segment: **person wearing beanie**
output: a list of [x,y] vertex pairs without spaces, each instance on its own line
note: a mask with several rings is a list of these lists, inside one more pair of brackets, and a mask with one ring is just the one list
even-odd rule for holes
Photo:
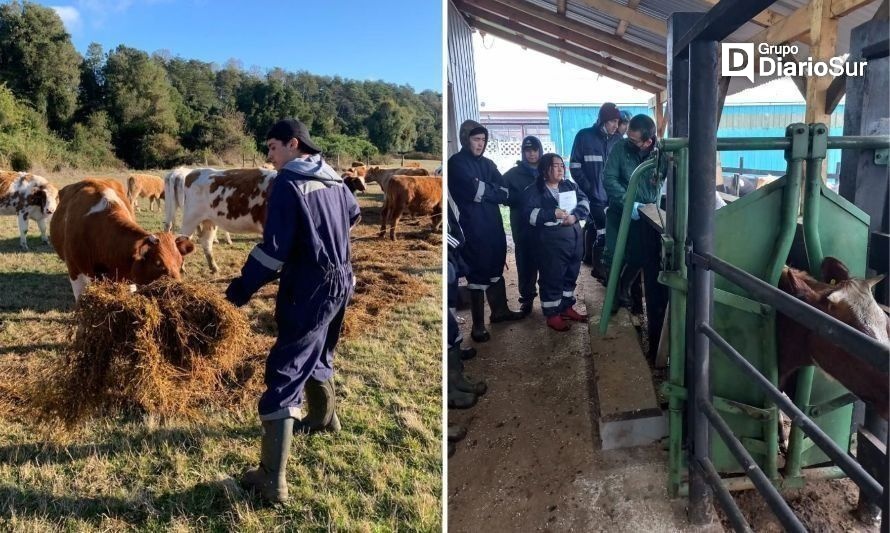
[[606,278],[601,266],[601,258],[605,242],[605,209],[608,204],[608,198],[602,183],[602,170],[611,151],[621,138],[617,133],[621,114],[615,103],[607,102],[600,107],[597,120],[592,127],[581,129],[576,136],[572,148],[570,163],[571,177],[590,200],[590,214],[585,229],[585,237],[584,256],[585,262],[592,265],[591,275],[605,283]]
[[523,315],[508,308],[503,272],[506,256],[506,238],[498,204],[508,203],[509,193],[494,162],[483,156],[488,140],[488,130],[474,120],[467,120],[460,126],[459,137],[462,149],[448,159],[448,191],[461,215],[461,224],[465,237],[465,251],[462,255],[468,267],[466,278],[471,297],[472,339],[477,342],[485,342],[491,337],[484,324],[484,304],[487,297],[491,311],[490,319],[492,323],[520,319]]
[[[273,124],[267,135],[268,157],[278,172],[269,192],[263,240],[252,249],[240,273],[230,284],[225,293],[226,299],[238,307],[243,306],[265,284],[279,278],[275,314],[278,336],[267,358],[265,368],[265,389],[257,406],[263,431],[260,465],[243,473],[241,482],[265,499],[278,503],[289,499],[285,472],[293,434],[340,430],[340,422],[336,414],[333,378],[333,359],[347,306],[355,284],[351,262],[350,231],[360,218],[359,206],[338,173],[325,162],[303,123],[293,119],[285,119]],[[305,395],[309,405],[307,414],[298,420]]]
[[509,191],[510,221],[514,247],[515,261],[517,270],[520,310],[526,316],[531,313],[536,291],[538,272],[534,251],[533,234],[532,229],[523,213],[525,208],[524,201],[524,190],[534,183],[538,173],[537,165],[543,153],[541,140],[534,136],[528,136],[523,139],[521,146],[522,156],[517,165],[506,172],[503,177]]
[[[639,207],[644,204],[658,203],[661,187],[661,179],[665,176],[667,165],[667,158],[662,158],[659,169],[649,169],[640,179],[636,194],[626,246],[624,265],[612,265],[627,187],[631,175],[639,165],[657,153],[656,125],[648,115],[640,114],[633,117],[629,122],[627,137],[612,150],[603,173],[603,183],[608,196],[608,209],[606,215],[606,248],[603,254],[603,265],[606,272],[613,268],[621,268],[619,299],[624,304],[629,303],[631,286],[638,282],[638,276],[645,260],[643,246],[642,224],[639,219]],[[656,179],[655,170],[661,178]]]
[[631,114],[627,111],[621,111],[620,114],[619,124],[617,132],[618,136],[625,138],[631,116]]
[[526,188],[525,211],[526,223],[533,228],[534,247],[540,271],[539,280],[542,310],[548,326],[557,331],[566,331],[570,328],[568,321],[586,322],[589,318],[574,309],[575,300],[574,293],[580,268],[583,250],[583,238],[580,221],[588,216],[589,203],[583,191],[572,181],[564,179],[565,167],[563,159],[557,154],[550,153],[543,156],[538,164],[538,175],[533,186]]

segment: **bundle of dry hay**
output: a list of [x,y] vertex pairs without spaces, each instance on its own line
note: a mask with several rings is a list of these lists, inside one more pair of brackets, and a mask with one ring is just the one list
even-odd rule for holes
[[126,284],[103,282],[91,284],[82,295],[75,316],[76,327],[71,346],[56,365],[44,368],[31,397],[39,418],[60,420],[69,428],[89,417],[135,410],[160,416],[189,415],[209,398],[242,359],[248,355],[249,326],[243,314],[223,299],[213,287],[191,282],[159,280],[132,292]]

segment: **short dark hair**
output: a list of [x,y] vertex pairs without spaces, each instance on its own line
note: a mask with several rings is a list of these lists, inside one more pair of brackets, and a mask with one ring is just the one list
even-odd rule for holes
[[548,172],[550,171],[553,160],[557,159],[564,163],[564,159],[558,153],[547,153],[542,156],[538,164],[538,175],[535,182],[539,192],[544,192],[546,182],[548,178]]
[[648,116],[643,114],[639,114],[630,119],[628,130],[640,132],[642,139],[653,139],[656,135],[656,129],[655,122]]

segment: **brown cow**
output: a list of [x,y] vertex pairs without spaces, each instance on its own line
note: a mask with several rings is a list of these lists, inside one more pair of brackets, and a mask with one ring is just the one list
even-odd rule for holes
[[152,206],[155,201],[160,210],[160,200],[165,198],[165,190],[164,179],[153,175],[141,174],[132,174],[128,177],[127,184],[127,197],[132,203],[135,210],[138,210],[138,197],[147,197],[149,200],[149,211],[153,211]]
[[376,167],[370,167],[364,177],[366,183],[371,182],[377,182],[385,194],[388,184],[392,177],[396,175],[419,176],[428,176],[431,174],[426,169],[420,168],[405,168],[383,169]]
[[[884,278],[859,279],[850,277],[847,267],[835,257],[825,257],[821,267],[821,274],[824,282],[817,281],[805,272],[785,267],[779,282],[779,288],[842,322],[890,347],[890,321],[874,299],[871,289]],[[876,371],[865,362],[780,313],[777,318],[779,358],[779,383],[782,388],[797,369],[803,366],[816,364],[861,399],[872,404],[884,419],[888,419],[888,399],[890,395],[890,374]]]
[[396,228],[403,212],[407,209],[412,215],[431,215],[433,231],[437,230],[441,225],[442,201],[442,181],[439,177],[395,175],[389,182],[389,186],[386,192],[383,210],[381,214],[381,229],[379,235],[382,239],[385,235],[387,222],[390,226],[390,240],[395,240]]
[[148,233],[137,224],[132,206],[126,199],[123,186],[116,180],[87,179],[64,187],[60,192],[59,206],[51,222],[51,243],[66,265],[76,301],[91,279],[100,278],[144,284],[165,276],[179,279],[184,256],[194,251],[194,245],[186,236],[175,237],[170,232]]

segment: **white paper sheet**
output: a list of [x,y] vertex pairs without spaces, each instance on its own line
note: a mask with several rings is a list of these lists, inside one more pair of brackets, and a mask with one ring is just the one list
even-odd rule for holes
[[577,205],[577,196],[575,191],[568,191],[564,192],[559,192],[559,208],[567,212],[571,212]]

